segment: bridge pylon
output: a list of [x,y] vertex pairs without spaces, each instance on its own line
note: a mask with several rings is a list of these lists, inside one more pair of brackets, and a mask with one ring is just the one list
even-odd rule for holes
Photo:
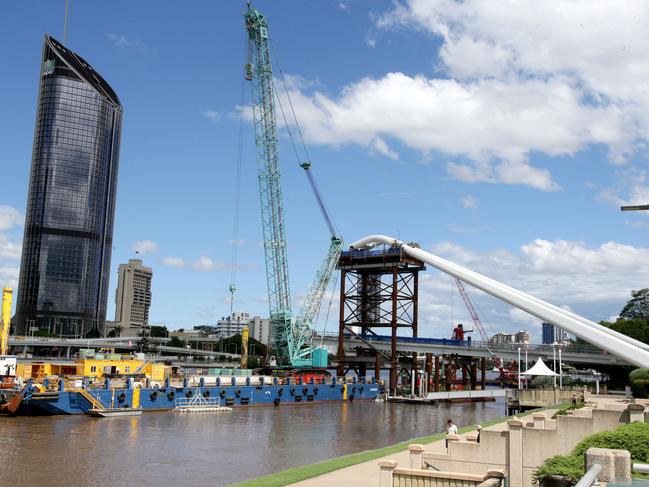
[[[407,372],[410,377],[417,377],[417,354],[413,353],[408,357],[399,357],[397,350],[397,337],[400,329],[407,329],[406,335],[417,337],[418,329],[418,294],[419,272],[426,269],[424,263],[405,254],[400,246],[387,246],[370,250],[350,250],[342,252],[337,267],[341,271],[340,284],[340,306],[337,362],[337,372],[339,376],[354,368],[359,376],[365,376],[367,364],[374,364],[375,379],[380,379],[380,370],[384,362],[389,362],[390,367],[389,389],[392,394],[396,391],[399,374]],[[352,336],[362,339],[376,333],[376,328],[387,328],[391,330],[391,350],[389,354],[374,349],[369,341],[365,342],[368,347],[357,347],[355,356],[345,356],[345,338]]]

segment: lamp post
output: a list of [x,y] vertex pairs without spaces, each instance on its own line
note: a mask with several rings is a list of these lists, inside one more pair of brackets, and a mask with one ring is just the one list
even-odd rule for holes
[[189,357],[190,361],[192,360],[191,347],[191,345],[186,345],[187,350],[188,348],[189,353]]
[[557,343],[556,341],[552,343],[553,349],[553,372],[555,372],[555,374],[553,377],[553,387],[556,388],[556,347]]
[[562,348],[560,345],[558,350],[559,362],[559,377],[560,387],[559,385],[560,391],[562,388]]
[[522,348],[518,347],[518,388],[520,391],[521,387],[521,349]]
[[[525,342],[525,369],[526,371],[529,370],[528,359],[528,355],[529,343],[527,342]],[[528,387],[529,378],[525,378],[528,379],[526,382],[526,388],[528,388]]]

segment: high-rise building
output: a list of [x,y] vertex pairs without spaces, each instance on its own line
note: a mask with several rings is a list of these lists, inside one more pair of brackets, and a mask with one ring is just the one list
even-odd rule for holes
[[141,328],[148,325],[149,313],[149,308],[151,304],[151,293],[152,269],[143,265],[141,259],[129,259],[128,264],[120,264],[118,270],[118,283],[115,300],[116,305],[115,312],[115,321],[120,323],[121,328],[125,330],[129,328]]
[[516,333],[515,338],[515,342],[518,343],[525,344],[523,343],[529,344],[530,340],[530,333],[524,330],[521,330]]
[[552,323],[542,322],[542,344],[551,344],[555,342],[555,327]]
[[46,34],[43,42],[35,131],[15,322],[17,334],[27,334],[35,330],[44,330],[63,336],[97,336],[102,334],[105,321],[110,269],[122,112],[119,99],[111,87],[86,61]]
[[217,322],[216,329],[216,334],[223,339],[241,333],[244,326],[248,326],[250,322],[250,314],[242,311],[232,312],[232,315],[227,317],[223,317]]
[[267,318],[263,318],[256,316],[252,318],[251,317],[249,325],[250,331],[250,336],[263,344],[268,345],[270,342],[270,320]]

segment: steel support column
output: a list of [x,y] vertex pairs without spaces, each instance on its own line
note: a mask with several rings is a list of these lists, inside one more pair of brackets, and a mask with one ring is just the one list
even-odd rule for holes
[[397,346],[397,315],[398,293],[398,274],[397,267],[393,267],[392,276],[392,299],[391,322],[391,353],[390,382],[389,386],[391,393],[395,394],[397,386],[398,365]]
[[345,287],[347,271],[341,269],[340,298],[339,323],[338,340],[337,363],[337,375],[340,377],[344,376],[345,362],[344,340],[345,328]]
[[482,356],[481,361],[481,389],[484,390],[486,389],[486,358]]
[[374,377],[376,381],[379,381],[380,379],[381,367],[381,363],[380,354],[377,352],[375,356]]

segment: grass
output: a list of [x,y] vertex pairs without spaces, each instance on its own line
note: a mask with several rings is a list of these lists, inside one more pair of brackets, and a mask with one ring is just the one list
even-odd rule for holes
[[[444,432],[411,439],[392,445],[377,449],[350,454],[312,464],[290,468],[282,471],[234,484],[230,487],[279,487],[311,478],[388,455],[406,450],[410,444],[417,443],[425,444],[444,439],[446,435]],[[481,425],[485,427],[504,422],[511,418],[511,416],[487,421]],[[464,433],[474,430],[474,425],[460,428],[459,433]],[[537,409],[521,413],[518,417],[529,415],[541,409]],[[563,403],[560,407],[567,404]]]

